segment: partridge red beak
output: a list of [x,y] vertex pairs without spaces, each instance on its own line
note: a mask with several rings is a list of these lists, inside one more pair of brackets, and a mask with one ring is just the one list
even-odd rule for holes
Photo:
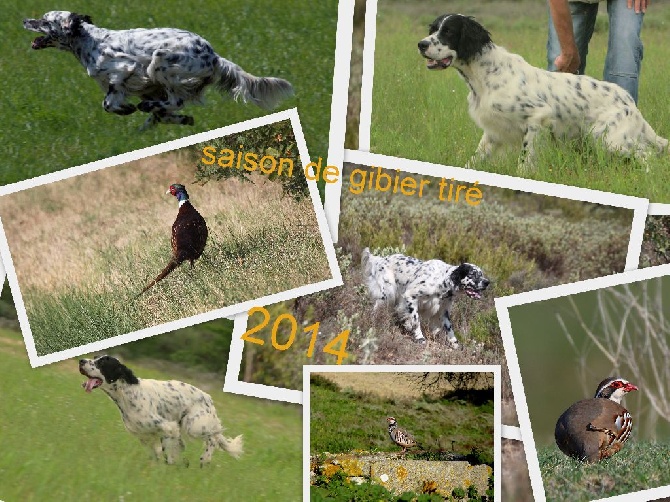
[[639,390],[638,387],[633,384],[629,383],[625,386],[624,390],[627,392],[635,391]]

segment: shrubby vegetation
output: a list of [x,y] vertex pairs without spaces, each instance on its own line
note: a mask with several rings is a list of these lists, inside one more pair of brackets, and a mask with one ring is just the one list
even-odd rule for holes
[[649,215],[646,220],[643,242],[639,265],[641,267],[645,267],[665,264],[670,262],[670,216],[664,215]]
[[[247,164],[245,160],[245,153],[256,154],[256,163],[265,156],[274,158],[278,164],[281,158],[290,161],[293,167],[292,175],[278,174],[278,170],[265,175],[270,179],[281,183],[285,195],[289,195],[298,201],[309,195],[307,184],[299,154],[294,132],[290,120],[285,120],[275,123],[197,144],[189,148],[197,161],[195,176],[195,181],[203,184],[213,180],[218,181],[230,178],[237,178],[247,182],[253,182],[249,176],[250,172],[265,174],[261,167],[267,171],[271,171],[271,164],[269,160],[262,166],[254,168],[254,164]],[[221,152],[227,150],[232,151],[234,160],[232,167],[222,167],[219,163],[219,158],[224,165],[231,161],[229,152],[225,157]],[[207,156],[202,154],[205,147],[212,147]],[[241,152],[240,163],[237,155]]]
[[[298,337],[289,350],[279,352],[269,344],[244,348],[253,351],[246,359],[246,378],[254,382],[296,389],[302,388],[300,367],[304,364],[334,364],[335,358],[320,351],[325,344],[344,329],[350,329],[347,364],[499,364],[505,360],[493,298],[624,271],[633,211],[485,186],[484,201],[477,207],[440,202],[431,190],[421,198],[371,192],[354,195],[347,191],[347,174],[345,170],[337,251],[345,286],[269,307],[272,316],[291,311],[305,326],[320,321],[320,332],[313,358],[306,358],[309,336]],[[414,345],[410,336],[401,330],[390,312],[382,311],[373,313],[360,270],[360,252],[367,246],[381,254],[400,252],[424,259],[437,258],[454,264],[466,261],[480,265],[493,283],[480,301],[461,296],[454,303],[452,320],[464,350],[449,351],[439,339],[430,339],[425,347]],[[503,385],[503,396],[511,400],[511,389]],[[269,337],[269,330],[264,330],[259,337]],[[285,340],[289,334],[279,326]],[[251,323],[259,321],[252,316]]]

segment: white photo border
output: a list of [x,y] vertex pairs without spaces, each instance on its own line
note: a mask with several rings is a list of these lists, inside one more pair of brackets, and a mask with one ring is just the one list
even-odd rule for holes
[[[503,341],[514,397],[534,498],[538,502],[542,502],[546,499],[531,422],[510,320],[509,308],[513,307],[601,289],[670,275],[670,264],[666,264],[573,283],[556,286],[494,299]],[[636,501],[653,500],[663,496],[670,496],[670,486],[666,486],[634,492]],[[630,499],[631,493],[598,500],[617,501]]]
[[303,475],[303,500],[310,500],[310,482],[309,478],[310,464],[310,396],[309,389],[311,373],[338,372],[376,373],[389,372],[395,373],[410,372],[428,372],[432,373],[447,372],[494,373],[494,499],[499,501],[501,494],[501,481],[502,477],[501,464],[501,420],[502,398],[501,394],[502,382],[502,373],[500,365],[303,365],[303,372]]
[[670,204],[656,203],[650,203],[648,211],[648,216],[661,216],[670,215]]
[[[480,185],[519,190],[536,194],[630,209],[634,212],[625,267],[625,270],[636,270],[638,265],[649,203],[646,199],[617,194],[612,194],[594,190],[520,178],[429,163],[345,149],[343,162],[367,166],[380,166],[390,169],[395,169],[412,174],[419,174],[437,177],[454,178],[459,181],[472,182],[478,181]],[[285,389],[288,394],[277,394],[275,387],[267,386],[270,392],[266,393],[261,389],[264,385],[242,382],[238,382],[243,346],[243,341],[234,340],[230,352],[240,352],[230,359],[226,375],[226,384],[225,391],[287,401],[296,403],[300,402],[301,391]],[[341,177],[327,194],[325,208],[329,223],[335,226],[329,230],[337,243],[341,193],[343,185]],[[520,427],[503,425],[502,436],[508,439],[523,440]],[[239,315],[235,320],[246,325],[247,315]],[[230,366],[236,360],[238,366]],[[241,328],[240,335],[246,328]],[[537,295],[538,291],[530,292]],[[279,395],[288,397],[284,399]]]
[[[332,100],[331,107],[331,116],[327,164],[338,167],[343,165],[344,149],[346,130],[348,101],[349,97],[348,89],[350,76],[350,67],[352,47],[353,24],[355,0],[339,0],[338,13]],[[329,196],[330,192],[336,189],[336,184],[327,183],[324,190],[325,200],[334,199],[335,195]],[[334,211],[326,212],[326,219],[332,234],[333,222],[329,218],[329,214],[338,214]]]
[[[230,316],[245,311],[256,305],[271,304],[309,294],[342,285],[342,279],[337,262],[335,251],[320,198],[316,182],[308,180],[308,187],[332,278],[316,283],[307,285],[192,316],[150,327],[141,330],[41,356],[37,354],[24,303],[3,225],[0,218],[0,256],[5,267],[29,358],[32,367],[37,367],[88,353],[101,351],[115,346],[212,320]],[[212,139],[271,124],[288,119],[291,123],[295,136],[303,169],[310,161],[297,109],[294,108],[210,131],[167,142],[80,166],[48,174],[24,181],[0,187],[0,196],[14,193],[92,172],[193,145]]]

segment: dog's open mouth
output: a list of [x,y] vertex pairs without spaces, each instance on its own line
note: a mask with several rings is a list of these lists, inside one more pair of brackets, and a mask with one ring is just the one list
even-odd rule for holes
[[35,50],[42,49],[48,47],[49,47],[49,37],[45,36],[41,36],[34,39],[31,45],[31,48]]
[[467,295],[468,296],[472,298],[479,299],[481,299],[482,296],[480,292],[474,289],[470,288],[465,288],[464,290]]
[[439,60],[434,60],[427,57],[426,64],[427,68],[432,70],[435,69],[440,69],[440,70],[448,68],[452,64],[453,58],[452,56]]
[[104,382],[100,379],[96,378],[91,378],[89,377],[87,381],[82,383],[82,387],[84,388],[86,392],[90,392],[94,389],[100,386]]
[[82,383],[82,387],[84,388],[86,392],[89,392],[103,384],[103,380],[99,378],[87,375],[85,371],[81,367],[80,372],[83,376],[88,377],[86,381]]

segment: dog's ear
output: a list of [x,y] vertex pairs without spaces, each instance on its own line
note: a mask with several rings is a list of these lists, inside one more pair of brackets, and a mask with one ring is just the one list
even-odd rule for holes
[[75,13],[72,13],[70,17],[70,23],[69,28],[72,35],[77,36],[81,35],[81,29],[83,23],[92,24],[92,18],[88,15],[83,15]]
[[453,284],[460,284],[463,279],[469,275],[470,269],[470,265],[467,263],[462,263],[450,274]]
[[445,14],[441,16],[440,16],[433,21],[429,26],[428,31],[429,29],[429,34],[432,34],[436,32],[439,28],[442,23],[442,21],[447,17],[451,15],[449,14]]
[[109,383],[113,383],[120,379],[129,384],[137,384],[139,381],[132,371],[115,358],[108,356],[104,356],[98,360],[96,364],[107,382]]
[[121,368],[120,373],[120,378],[129,384],[137,384],[140,382],[139,381],[132,371],[127,367],[124,365],[120,365]]
[[458,58],[467,63],[474,57],[482,52],[484,48],[492,43],[490,33],[481,25],[471,17],[467,16],[461,16],[460,38],[457,50]]

